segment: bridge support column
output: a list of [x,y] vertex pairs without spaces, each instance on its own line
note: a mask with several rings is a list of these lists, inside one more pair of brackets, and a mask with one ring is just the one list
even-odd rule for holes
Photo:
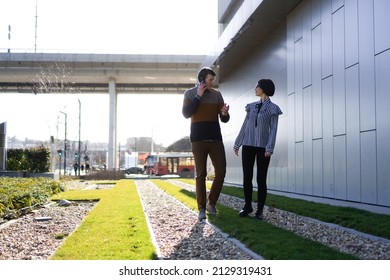
[[117,157],[116,147],[117,137],[117,95],[115,85],[115,80],[112,78],[110,78],[109,83],[109,130],[108,155],[108,159],[107,166],[108,170],[115,170],[117,166],[116,167]]
[[4,122],[0,124],[0,171],[5,171],[6,169],[7,150],[6,147],[7,140],[6,133],[6,122]]

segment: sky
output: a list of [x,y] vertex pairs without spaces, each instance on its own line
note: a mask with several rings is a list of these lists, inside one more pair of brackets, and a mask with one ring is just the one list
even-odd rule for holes
[[[36,52],[93,53],[154,54],[210,54],[218,38],[217,9],[217,0],[144,0],[140,1],[124,0],[97,1],[83,0],[0,0],[0,52]],[[48,140],[52,136],[60,139],[64,138],[64,115],[60,111],[67,113],[67,139],[78,140],[79,122],[79,104],[81,104],[81,141],[108,142],[108,94],[81,94],[73,95],[59,94],[43,95],[7,93],[0,93],[0,123],[7,122],[7,136],[21,139]],[[155,143],[167,146],[189,134],[189,121],[182,116],[181,109],[183,96],[179,94],[160,95],[152,94],[144,95],[118,94],[118,142],[123,143],[130,137],[153,137]],[[162,105],[166,105],[173,109],[155,115]],[[167,134],[167,127],[171,128]]]

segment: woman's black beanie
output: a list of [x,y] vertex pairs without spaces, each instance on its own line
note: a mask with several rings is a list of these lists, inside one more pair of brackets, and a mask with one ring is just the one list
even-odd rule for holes
[[262,79],[258,81],[258,87],[259,87],[263,90],[265,94],[269,96],[273,96],[275,91],[275,86],[272,80],[268,79]]

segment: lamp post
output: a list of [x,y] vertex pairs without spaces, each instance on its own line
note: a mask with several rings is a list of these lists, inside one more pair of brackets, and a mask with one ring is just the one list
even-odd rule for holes
[[64,177],[66,174],[66,165],[67,149],[67,114],[61,111],[59,112],[63,114],[64,114],[65,118],[65,132],[64,149]]
[[81,161],[81,103],[79,99],[78,98],[79,106],[79,131],[78,148],[78,175],[80,178]]
[[62,154],[62,150],[60,149],[58,150],[57,151],[60,161],[59,159],[59,177],[61,174],[61,168]]

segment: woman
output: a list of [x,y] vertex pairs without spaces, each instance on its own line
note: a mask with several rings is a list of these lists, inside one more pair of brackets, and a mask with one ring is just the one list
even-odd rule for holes
[[257,170],[258,200],[255,217],[261,220],[263,217],[263,210],[267,194],[267,188],[266,181],[268,168],[270,160],[275,144],[279,115],[283,113],[276,104],[272,103],[269,97],[274,95],[275,90],[275,86],[272,80],[268,79],[261,79],[256,86],[255,91],[256,96],[260,97],[260,100],[249,104],[245,107],[247,113],[245,119],[235,142],[233,150],[237,157],[240,146],[242,146],[243,185],[244,190],[245,204],[239,214],[240,217],[245,217],[253,212],[252,203],[253,183],[252,185],[254,163],[256,158]]

